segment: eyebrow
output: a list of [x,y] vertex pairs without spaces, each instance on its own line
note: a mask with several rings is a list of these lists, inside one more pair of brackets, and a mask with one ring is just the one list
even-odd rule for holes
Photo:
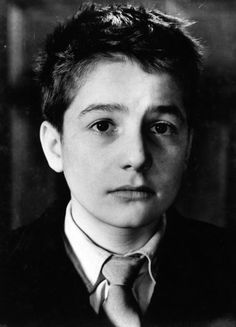
[[[79,113],[79,117],[82,117],[88,113],[97,111],[106,112],[116,112],[114,111],[121,112],[128,112],[129,108],[124,105],[123,105],[116,103],[113,103],[109,104],[92,104],[87,107],[84,109]],[[177,117],[181,122],[185,122],[186,121],[186,117],[185,116],[178,106],[174,105],[170,104],[172,105],[168,105],[152,106],[148,107],[148,112],[152,112],[160,114],[169,114]]]
[[161,106],[157,106],[149,107],[148,110],[150,112],[156,112],[160,114],[168,114],[174,116],[176,116],[181,122],[185,122],[186,120],[186,118],[184,114],[180,108],[176,105],[159,105]]
[[80,112],[79,117],[81,117],[87,114],[88,113],[95,111],[110,112],[118,111],[119,112],[127,112],[128,110],[129,109],[125,106],[120,104],[114,103],[112,104],[92,104],[87,107]]

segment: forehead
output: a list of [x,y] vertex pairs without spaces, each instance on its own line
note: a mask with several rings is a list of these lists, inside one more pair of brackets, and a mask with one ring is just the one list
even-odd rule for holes
[[129,60],[118,62],[102,61],[96,64],[94,68],[87,73],[81,86],[77,88],[75,96],[69,109],[80,111],[86,107],[93,104],[104,104],[115,103],[123,105],[130,109],[144,108],[161,105],[177,105],[185,116],[185,112],[183,104],[183,93],[179,86],[173,77],[169,74],[161,72],[154,72],[150,73],[143,70],[138,63]]

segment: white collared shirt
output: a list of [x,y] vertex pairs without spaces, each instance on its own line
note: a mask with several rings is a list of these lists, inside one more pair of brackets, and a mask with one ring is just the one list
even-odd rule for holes
[[[65,242],[67,253],[84,282],[90,295],[90,303],[94,310],[98,313],[101,306],[108,296],[109,286],[106,280],[99,280],[101,275],[100,273],[104,263],[111,255],[111,253],[101,248],[97,245],[83,232],[75,221],[72,216],[71,203],[70,201],[66,210],[65,224],[64,226],[67,242]],[[135,254],[140,254],[146,257],[147,259],[135,281],[133,287],[133,294],[139,304],[140,308],[143,313],[147,310],[149,304],[156,284],[156,261],[154,256],[165,229],[166,219],[164,218],[162,222],[161,227],[143,247],[136,251],[124,254],[127,256]],[[83,214],[82,209],[80,214]]]

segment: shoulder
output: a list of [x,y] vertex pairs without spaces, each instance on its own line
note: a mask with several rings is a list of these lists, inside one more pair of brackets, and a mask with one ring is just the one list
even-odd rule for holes
[[235,294],[233,287],[235,278],[232,273],[232,263],[230,259],[230,254],[231,250],[228,243],[227,230],[204,222],[192,220],[181,216],[175,211],[171,210],[167,215],[167,223],[166,232],[160,245],[159,291],[162,296],[163,312],[168,312],[171,305],[175,314],[183,317],[187,315],[186,312],[201,317],[208,315],[214,317],[234,312],[234,300]]
[[[2,317],[7,321],[13,319],[24,319],[28,316],[37,316],[37,311],[46,312],[49,305],[55,303],[58,290],[62,288],[62,281],[70,279],[69,275],[74,273],[73,268],[65,253],[63,237],[63,228],[65,211],[65,207],[63,208],[54,205],[46,210],[44,214],[32,223],[28,225],[11,232],[6,242],[7,249],[4,264],[4,271],[1,277],[4,288],[1,298],[4,313],[0,312]],[[13,317],[10,312],[15,312]]]
[[227,238],[228,234],[226,228],[216,226],[205,222],[184,217],[177,212],[172,208],[167,214],[167,233],[169,238],[176,240],[180,244],[189,244],[189,246],[195,247],[199,250],[203,247],[204,251],[211,250],[215,251],[220,248],[223,250],[224,246],[226,250]]
[[179,267],[179,273],[182,277],[186,272],[186,276],[198,276],[198,280],[204,281],[204,284],[213,282],[216,288],[217,284],[223,287],[230,287],[230,282],[234,278],[231,273],[232,269],[231,253],[232,249],[228,241],[228,234],[227,230],[204,222],[194,220],[183,217],[173,210],[169,215],[167,222],[166,234],[163,241],[163,252],[165,257],[164,261],[168,260],[171,266]]
[[13,296],[16,294],[20,295],[20,292],[14,291],[14,288],[22,288],[22,293],[30,291],[30,287],[32,290],[34,282],[40,280],[44,269],[50,270],[53,264],[57,262],[60,255],[63,251],[63,224],[65,211],[53,205],[53,206],[47,209],[40,217],[30,224],[19,228],[9,233],[4,242],[5,244],[5,252],[3,256],[4,268],[4,272],[2,278],[4,280],[7,287],[7,292]]
[[42,326],[46,325],[49,318],[59,322],[64,316],[70,318],[73,314],[82,315],[81,311],[76,311],[75,306],[81,306],[88,308],[86,295],[87,291],[76,271],[71,261],[66,254],[64,242],[64,221],[66,208],[59,205],[49,208],[41,217],[31,224],[20,228],[12,232],[9,236],[7,242],[7,257],[4,264],[4,279],[5,288],[0,297],[0,303],[4,304],[0,308],[0,322],[22,322],[22,326],[31,319],[34,321],[46,321]]
[[23,286],[27,288],[33,287],[35,281],[39,282],[43,281],[44,276],[52,274],[63,261],[66,257],[64,249],[64,243],[63,238],[64,228],[65,208],[55,204],[52,204],[40,217],[30,224],[19,228],[11,232],[7,241],[7,259],[5,260],[5,264],[7,273],[8,285],[14,284]]
[[56,242],[60,239],[63,232],[63,226],[65,214],[65,207],[63,208],[55,204],[54,203],[51,207],[47,208],[45,212],[38,218],[30,224],[21,227],[15,230],[10,233],[7,241],[8,249],[8,254],[10,261],[12,257],[20,256],[21,258],[25,256],[30,256],[31,251],[32,252],[38,251],[42,252],[49,248],[53,248]]

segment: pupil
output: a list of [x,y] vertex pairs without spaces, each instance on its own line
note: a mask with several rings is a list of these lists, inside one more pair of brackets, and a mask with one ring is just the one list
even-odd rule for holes
[[99,122],[97,125],[98,130],[101,131],[106,131],[109,127],[109,123],[107,122]]
[[162,134],[166,133],[167,129],[167,128],[166,124],[158,124],[156,127],[156,132],[160,134]]

